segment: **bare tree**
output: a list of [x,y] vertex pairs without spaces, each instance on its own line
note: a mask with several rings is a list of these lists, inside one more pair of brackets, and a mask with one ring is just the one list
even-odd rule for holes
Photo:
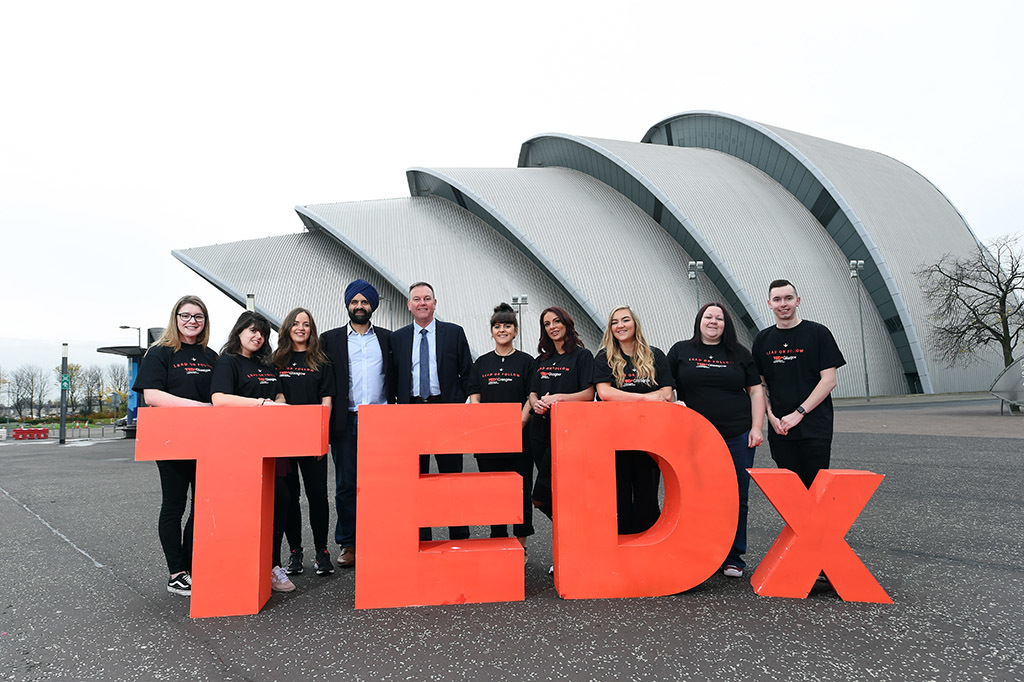
[[[77,363],[68,363],[68,372],[70,383],[67,399],[68,405],[71,410],[77,409],[78,403],[78,398],[81,392],[81,386],[83,378],[83,369],[81,365]],[[62,377],[61,367],[58,365],[53,370],[59,384]]]
[[112,392],[118,394],[121,404],[126,405],[127,403],[129,387],[129,372],[127,366],[121,363],[114,363],[107,367],[106,377],[109,383],[109,387]]
[[13,398],[12,404],[21,419],[27,414],[31,418],[33,407],[36,407],[37,416],[41,417],[42,409],[50,392],[49,374],[43,368],[36,365],[20,366],[11,374],[9,395]]
[[976,359],[975,352],[993,343],[1000,349],[1005,367],[1013,363],[1014,353],[1024,334],[1024,253],[1020,235],[1007,235],[994,240],[985,247],[960,258],[948,254],[937,262],[916,272],[931,309],[931,327],[930,346],[950,367],[969,364]]
[[[91,414],[94,410],[94,402],[100,403],[105,386],[105,377],[103,368],[96,365],[91,365],[82,371],[82,388],[84,391],[84,400],[86,412]],[[101,404],[96,404],[96,410],[101,409]]]
[[30,365],[27,370],[31,373],[34,388],[33,399],[36,409],[36,417],[41,418],[44,405],[49,397],[52,386],[50,382],[50,374],[43,368],[36,365]]

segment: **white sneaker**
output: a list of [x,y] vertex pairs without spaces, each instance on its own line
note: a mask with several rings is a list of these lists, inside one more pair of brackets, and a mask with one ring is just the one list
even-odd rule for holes
[[290,592],[295,590],[295,585],[291,582],[286,573],[284,568],[280,566],[276,566],[272,569],[271,582],[272,591],[283,592]]
[[743,569],[736,566],[730,565],[726,565],[723,570],[723,575],[727,577],[734,578],[741,578],[743,575]]

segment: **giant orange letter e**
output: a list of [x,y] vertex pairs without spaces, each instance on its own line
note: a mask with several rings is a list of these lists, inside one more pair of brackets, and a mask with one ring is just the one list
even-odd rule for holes
[[521,407],[516,404],[429,404],[421,405],[363,405],[359,410],[357,481],[357,529],[359,560],[356,565],[356,609],[456,603],[524,600],[523,550],[514,538],[419,542],[419,527],[493,524],[523,522],[522,479],[517,473],[419,474],[420,454],[499,453],[521,451]]
[[885,476],[866,471],[823,469],[817,475],[810,489],[805,488],[796,473],[782,469],[749,469],[751,476],[786,522],[785,527],[758,566],[751,579],[753,590],[763,596],[806,598],[820,571],[824,572],[841,598],[847,601],[892,603],[891,599],[843,538]]
[[275,457],[320,456],[327,451],[330,408],[321,406],[292,406],[267,408],[239,407],[168,407],[139,409],[135,458],[139,460],[197,460],[196,477],[191,612],[192,618],[256,614],[270,596],[270,559],[273,527],[274,461]]
[[[709,422],[691,409],[668,403],[565,403],[553,406],[552,445],[554,512],[554,554],[556,591],[564,598],[595,598],[657,596],[677,593],[694,587],[714,573],[726,558],[734,538],[738,516],[738,491],[734,465],[723,439]],[[617,535],[615,469],[615,451],[638,450],[651,454],[660,466],[664,482],[664,506],[656,525],[641,534],[622,536]]]

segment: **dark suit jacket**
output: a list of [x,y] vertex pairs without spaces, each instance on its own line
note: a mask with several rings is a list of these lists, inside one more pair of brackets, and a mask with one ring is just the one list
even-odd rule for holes
[[[436,341],[437,369],[441,394],[441,401],[445,403],[463,403],[471,393],[479,392],[475,381],[471,354],[464,331],[461,326],[451,323],[436,321]],[[394,360],[397,402],[401,404],[409,403],[412,395],[412,354],[414,330],[420,329],[414,323],[394,331],[391,340],[392,356]]]
[[[332,362],[337,391],[337,395],[332,404],[330,432],[330,440],[332,444],[338,441],[344,431],[349,399],[350,371],[347,339],[350,326],[346,325],[323,333],[320,338],[323,349]],[[389,403],[395,403],[395,386],[394,363],[390,360],[392,331],[374,325],[372,328],[381,348],[385,377],[384,394]]]

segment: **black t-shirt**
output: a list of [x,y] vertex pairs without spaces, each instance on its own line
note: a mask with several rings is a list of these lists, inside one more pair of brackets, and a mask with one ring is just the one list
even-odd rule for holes
[[214,369],[210,393],[222,393],[253,398],[265,398],[272,401],[281,390],[276,371],[272,366],[261,364],[252,359],[236,354],[225,354],[218,359]]
[[[824,325],[803,319],[796,327],[783,329],[773,326],[759,332],[754,341],[752,350],[755,363],[768,388],[772,413],[779,418],[791,413],[808,397],[820,380],[820,372],[825,369],[842,367],[846,362],[831,333]],[[773,429],[768,430],[769,438],[796,440],[804,438],[831,438],[833,430],[833,407],[830,395],[818,407],[806,413],[802,421],[784,437],[776,435]]]
[[594,361],[593,384],[608,383],[613,387],[626,392],[644,394],[656,391],[661,388],[673,386],[673,381],[666,356],[659,348],[651,347],[654,358],[655,377],[653,382],[638,379],[636,370],[630,356],[623,354],[625,361],[623,386],[617,386],[604,349],[599,350]]
[[538,358],[534,364],[534,369],[529,390],[542,398],[545,394],[568,394],[580,392],[592,385],[594,359],[589,350],[578,347],[568,353],[556,354],[542,360]]
[[480,387],[481,403],[515,403],[524,404],[529,396],[529,385],[535,361],[529,354],[515,349],[512,354],[503,357],[492,351],[478,357],[474,365],[477,383]]
[[695,345],[688,340],[678,342],[671,347],[668,357],[678,397],[688,406],[709,420],[724,438],[734,437],[748,431],[752,426],[751,403],[745,388],[760,385],[760,377],[749,352],[742,347],[734,357],[730,357],[720,345]]
[[306,351],[292,352],[288,366],[276,369],[279,382],[279,392],[283,393],[288,405],[316,405],[321,404],[322,398],[336,395],[333,369],[327,365],[323,365],[319,368],[314,370],[307,366]]
[[169,346],[156,345],[150,348],[143,359],[133,387],[134,391],[141,393],[146,389],[157,389],[178,397],[209,403],[211,393],[210,389],[214,365],[217,361],[217,353],[211,349],[195,344],[182,344],[180,349],[176,352]]

